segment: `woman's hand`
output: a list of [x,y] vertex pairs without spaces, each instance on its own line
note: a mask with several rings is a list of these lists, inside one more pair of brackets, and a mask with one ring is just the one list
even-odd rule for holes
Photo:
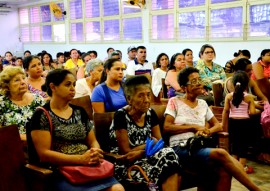
[[129,162],[132,162],[138,159],[142,158],[143,155],[145,151],[143,150],[134,150],[136,151],[131,151],[119,158],[125,160]]
[[91,148],[91,149],[87,151],[82,155],[81,156],[82,164],[85,165],[96,165],[100,164],[101,160],[102,162],[103,156],[103,151],[101,149],[97,148]]

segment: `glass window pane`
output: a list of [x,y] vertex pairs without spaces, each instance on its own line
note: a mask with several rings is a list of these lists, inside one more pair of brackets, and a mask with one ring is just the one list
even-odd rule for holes
[[240,1],[238,0],[211,0],[211,3],[222,3],[227,2]]
[[210,32],[210,37],[215,38],[220,38],[227,37],[232,38],[237,37],[241,37],[243,36],[242,25],[242,7],[237,7],[233,8],[230,8],[214,10],[211,11],[211,19],[210,21],[211,25]]
[[258,37],[266,36],[270,36],[270,4],[266,4],[262,5],[256,5],[250,6],[250,23],[249,36],[260,36]]
[[200,6],[205,5],[205,0],[179,0],[179,8],[188,7],[196,6]]
[[132,13],[136,13],[141,12],[141,8],[138,6],[128,4],[124,3],[126,4],[123,4],[122,8],[124,9],[122,10],[124,14]]
[[[63,21],[64,19],[64,13],[61,18],[57,18],[54,16],[53,15],[54,21]],[[64,3],[57,3],[57,4],[61,9],[62,13],[64,10]]]
[[65,34],[66,36],[65,31],[65,24],[56,24],[58,25],[53,25],[54,43],[55,42],[65,42]]
[[133,18],[123,19],[123,39],[126,40],[142,40],[142,18],[140,17],[136,18]]
[[174,6],[174,0],[152,0],[152,10],[157,10],[172,9]]
[[100,23],[99,21],[96,21],[92,22],[87,22],[86,25],[86,41],[100,41],[101,39]]
[[104,40],[106,41],[115,40],[119,40],[120,38],[119,24],[119,20],[105,20],[104,23]]
[[100,15],[100,11],[99,0],[85,0],[85,8],[86,18],[88,18],[99,17]]
[[31,7],[30,10],[30,22],[33,23],[39,23],[40,21],[39,11],[39,7]]
[[43,26],[42,27],[42,40],[45,41],[52,41],[52,26],[50,25],[45,25]]
[[29,24],[29,22],[28,9],[26,8],[24,9],[19,9],[19,14],[20,24]]
[[40,41],[40,27],[38,26],[32,26],[31,29],[31,41],[38,42]]
[[81,19],[82,17],[82,1],[80,0],[71,0],[70,3],[70,19]]
[[83,41],[83,23],[71,23],[71,41]]
[[40,7],[41,14],[42,22],[51,22],[51,16],[50,9],[49,5],[45,5]]
[[173,14],[169,14],[167,15],[158,15],[152,16],[152,39],[164,40],[173,39],[174,37],[174,16]]
[[29,42],[30,41],[29,28],[30,27],[21,27],[20,30],[21,33],[20,34],[21,38],[20,36],[22,42]]
[[119,0],[105,0],[101,1],[103,2],[103,15],[106,16],[119,15]]
[[193,12],[183,13],[179,14],[179,38],[182,39],[187,39],[198,38],[200,39],[205,38],[205,11],[199,11],[197,12]]

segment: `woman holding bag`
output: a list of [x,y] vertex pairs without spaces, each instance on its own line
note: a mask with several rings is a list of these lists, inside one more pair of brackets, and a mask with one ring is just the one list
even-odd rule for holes
[[[45,112],[41,110],[37,110],[32,117],[30,128],[28,135],[32,140],[32,142],[36,150],[38,159],[34,159],[30,152],[29,159],[31,163],[38,161],[49,164],[52,166],[96,166],[103,162],[103,152],[100,148],[95,136],[93,129],[86,113],[82,108],[69,104],[75,94],[75,84],[76,80],[74,76],[70,71],[61,69],[56,69],[48,73],[45,83],[42,88],[52,97],[50,101],[42,107],[47,110],[53,125],[51,126]],[[105,178],[100,180],[82,184],[72,184],[65,178],[59,174],[54,180],[53,184],[54,190],[65,191],[74,191],[78,190],[83,191],[96,191],[100,190],[113,191],[123,191],[124,189],[113,177]],[[31,140],[28,140],[30,146],[31,144]],[[52,128],[52,132],[50,132],[50,126]]]

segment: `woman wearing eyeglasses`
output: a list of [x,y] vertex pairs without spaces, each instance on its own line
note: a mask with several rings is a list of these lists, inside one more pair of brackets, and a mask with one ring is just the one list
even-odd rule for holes
[[195,135],[208,136],[212,135],[222,130],[221,126],[204,100],[197,98],[201,93],[203,87],[202,80],[197,69],[192,67],[188,67],[180,71],[178,78],[179,85],[185,90],[186,94],[182,97],[174,97],[169,100],[165,113],[164,132],[169,135],[170,135],[169,142],[170,147],[172,147],[179,158],[179,163],[182,165],[183,169],[187,169],[202,174],[201,179],[205,183],[204,190],[208,190],[229,191],[231,186],[231,178],[232,176],[250,190],[256,191],[260,190],[249,178],[240,163],[235,159],[226,151],[220,148],[199,148],[190,154],[188,149],[185,147],[188,139],[195,136]]
[[205,88],[208,90],[212,90],[212,82],[218,80],[220,80],[225,81],[226,77],[225,71],[224,71],[223,67],[213,62],[213,61],[216,56],[215,50],[214,49],[211,45],[207,44],[206,44],[201,47],[200,52],[201,60],[199,60],[197,65],[196,66],[196,67],[199,71],[200,76],[202,79],[204,83]]

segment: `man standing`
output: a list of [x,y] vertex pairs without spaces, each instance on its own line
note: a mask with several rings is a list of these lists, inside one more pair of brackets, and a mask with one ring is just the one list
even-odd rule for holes
[[136,75],[147,74],[151,76],[153,73],[154,69],[152,63],[147,61],[146,58],[146,48],[144,46],[140,46],[138,47],[137,48],[137,55],[135,59],[130,61],[127,65],[127,75]]

